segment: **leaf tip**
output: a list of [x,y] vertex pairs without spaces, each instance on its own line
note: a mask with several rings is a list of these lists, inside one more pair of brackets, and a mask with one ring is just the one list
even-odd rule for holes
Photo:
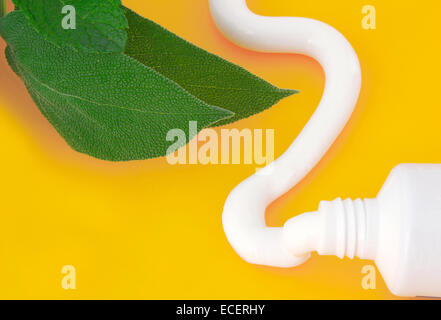
[[291,89],[280,89],[280,91],[283,97],[287,97],[297,94],[301,93],[300,92],[299,90]]
[[208,127],[216,126],[218,124],[216,123],[224,122],[224,121],[235,117],[236,115],[236,113],[232,111],[219,107],[215,106],[211,106],[218,112],[219,116],[219,118],[214,121],[207,126]]

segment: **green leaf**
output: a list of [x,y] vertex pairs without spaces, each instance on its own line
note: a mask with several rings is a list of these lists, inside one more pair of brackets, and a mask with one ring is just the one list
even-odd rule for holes
[[[13,0],[14,4],[20,8],[29,20],[32,26],[42,35],[48,40],[51,41],[59,46],[68,45],[76,49],[82,48],[91,51],[116,52],[122,52],[125,47],[127,39],[127,21],[121,6],[121,0]],[[63,14],[62,9],[67,5],[75,7],[76,25],[76,29],[64,29],[62,25],[63,20],[67,14]]]
[[174,128],[183,130],[187,136],[187,142],[193,137],[188,127],[190,121],[197,121],[199,130],[233,115],[230,111],[209,105],[191,95],[175,83],[148,67],[122,53],[97,53],[72,50],[68,47],[59,47],[47,41],[33,29],[21,11],[15,11],[0,20],[0,34],[8,44],[6,54],[11,67],[20,75],[34,100],[44,115],[71,146],[76,150],[101,159],[116,161],[146,159],[165,155],[171,143],[166,141],[167,132]]
[[0,18],[4,16],[5,15],[7,10],[6,5],[6,0],[0,0]]
[[298,92],[294,90],[282,90],[273,86],[262,79],[255,76],[244,69],[193,45],[153,22],[140,16],[129,9],[125,8],[129,25],[127,46],[124,52],[141,63],[150,67],[177,83],[192,94],[210,105],[215,105],[236,113],[234,117],[218,122],[214,125],[222,125],[243,119],[263,111],[271,107],[282,99]]

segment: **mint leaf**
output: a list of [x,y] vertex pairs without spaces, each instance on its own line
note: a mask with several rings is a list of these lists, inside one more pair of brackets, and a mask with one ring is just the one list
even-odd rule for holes
[[4,16],[5,15],[7,10],[6,5],[6,0],[0,0],[0,18]]
[[230,111],[209,105],[191,95],[175,83],[161,75],[152,69],[121,53],[107,54],[72,50],[68,47],[59,47],[45,40],[30,24],[21,11],[15,11],[0,20],[0,34],[8,44],[6,55],[9,62],[14,71],[19,74],[40,110],[73,149],[100,159],[119,161],[146,159],[166,155],[170,142],[166,141],[167,132],[174,128],[184,130],[190,141],[189,121],[197,121],[199,130],[233,115]]
[[140,16],[129,9],[125,8],[127,18],[129,25],[127,46],[124,52],[141,63],[152,68],[177,83],[187,91],[210,105],[215,105],[234,112],[236,116],[215,123],[215,125],[222,125],[243,119],[263,111],[271,107],[282,99],[298,92],[294,90],[282,90],[273,86],[262,79],[255,76],[244,69],[193,45],[153,22]]
[[[234,122],[265,110],[283,98],[293,94],[298,91],[279,89],[243,69],[201,49],[196,47],[153,22],[143,18],[126,8],[121,9],[119,1],[102,1],[117,4],[130,25],[126,50],[122,52],[117,51],[110,54],[104,50],[74,50],[76,42],[69,38],[65,46],[64,39],[50,36],[44,30],[45,23],[36,25],[34,21],[50,21],[49,15],[36,9],[41,7],[31,0],[15,0],[20,8],[0,20],[0,35],[7,41],[6,57],[11,67],[23,80],[29,92],[43,114],[75,150],[104,160],[119,161],[146,159],[166,155],[170,142],[166,141],[167,133],[172,129],[182,129],[186,134],[188,143],[196,133],[189,131],[189,121],[198,122],[198,133],[202,128]],[[95,28],[96,24],[85,21],[96,13],[92,11],[84,17],[85,29]],[[88,7],[84,2],[77,0],[81,8]],[[93,43],[100,40],[85,37]],[[94,4],[96,0],[90,0],[89,4]]]
[[[91,51],[116,52],[122,52],[125,48],[127,37],[127,22],[122,9],[120,0],[13,0],[14,4],[20,8],[29,20],[32,26],[42,35],[48,40],[60,46],[65,45],[69,45],[76,49],[82,48]],[[62,9],[67,5],[75,7],[76,25],[76,29],[64,29],[62,23],[64,16]]]

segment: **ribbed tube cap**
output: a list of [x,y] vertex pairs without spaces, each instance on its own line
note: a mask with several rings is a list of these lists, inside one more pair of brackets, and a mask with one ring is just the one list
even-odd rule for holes
[[376,199],[357,200],[353,201],[349,199],[343,200],[339,198],[333,201],[322,201],[317,212],[308,213],[295,217],[287,222],[284,227],[283,236],[284,245],[289,251],[295,255],[302,255],[309,252],[316,251],[321,255],[335,255],[341,258],[346,256],[352,259],[357,256],[363,259],[374,259],[377,246],[378,220],[378,209]]

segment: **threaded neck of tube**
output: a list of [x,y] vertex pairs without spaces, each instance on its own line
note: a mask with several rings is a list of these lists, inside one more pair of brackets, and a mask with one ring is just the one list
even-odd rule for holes
[[362,259],[367,259],[374,260],[376,256],[378,227],[378,205],[376,199],[367,199],[363,200],[359,199],[353,200],[349,199],[343,200],[339,198],[333,201],[324,201],[320,203],[318,212],[321,217],[322,223],[321,227],[322,231],[318,240],[317,247],[318,253],[322,255],[336,255],[341,258],[346,256],[352,259],[356,256]]

